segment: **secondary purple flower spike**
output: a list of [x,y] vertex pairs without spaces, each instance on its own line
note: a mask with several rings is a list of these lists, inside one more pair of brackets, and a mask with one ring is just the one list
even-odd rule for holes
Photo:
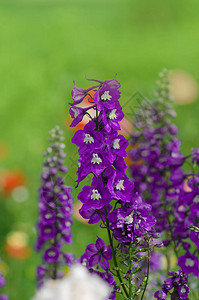
[[45,278],[50,278],[55,279],[61,276],[59,269],[60,266],[65,264],[70,265],[73,259],[73,255],[65,253],[63,250],[64,243],[71,244],[71,230],[72,220],[71,220],[73,200],[71,196],[71,188],[65,185],[62,174],[67,172],[67,168],[63,167],[63,159],[66,155],[63,151],[65,145],[63,142],[63,133],[57,126],[49,132],[49,142],[51,143],[44,155],[46,159],[44,163],[41,179],[41,186],[39,190],[40,201],[39,202],[39,220],[37,225],[38,227],[38,236],[36,246],[36,251],[43,251],[42,265],[37,268],[37,278],[40,286],[42,285]]

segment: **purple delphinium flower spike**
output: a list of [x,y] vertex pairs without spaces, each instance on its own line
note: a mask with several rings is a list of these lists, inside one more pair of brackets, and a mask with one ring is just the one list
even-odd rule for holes
[[[1,289],[5,286],[6,282],[6,281],[1,271],[0,273],[0,289]],[[0,300],[8,300],[9,299],[7,295],[5,294],[1,294],[0,292]],[[1,259],[0,257],[0,261],[1,263]]]
[[71,229],[72,221],[71,217],[73,200],[71,196],[71,188],[65,185],[65,181],[63,175],[67,172],[67,168],[63,166],[63,159],[66,153],[63,152],[64,146],[62,132],[57,125],[55,128],[50,131],[49,143],[51,143],[44,155],[46,159],[43,165],[41,180],[41,186],[39,190],[39,195],[40,199],[39,204],[39,220],[37,225],[38,229],[38,236],[35,250],[43,252],[42,265],[37,268],[37,278],[40,286],[42,285],[44,278],[50,278],[55,279],[61,276],[61,274],[59,270],[62,265],[69,265],[72,263],[73,255],[64,252],[63,247],[64,243],[70,244],[72,241]]
[[[132,134],[132,150],[130,150],[129,155],[134,162],[130,168],[135,185],[135,190],[152,206],[152,214],[156,219],[156,230],[160,233],[166,235],[163,242],[165,246],[169,246],[173,245],[175,253],[179,257],[178,250],[179,246],[185,249],[186,254],[181,256],[178,260],[179,265],[185,273],[192,273],[198,277],[197,267],[199,263],[194,259],[194,266],[190,267],[185,265],[186,258],[189,248],[193,249],[198,247],[199,243],[199,234],[189,230],[191,226],[199,226],[199,174],[196,170],[199,160],[199,148],[192,149],[192,154],[185,156],[180,151],[181,141],[176,138],[179,129],[170,121],[176,115],[172,109],[171,102],[168,72],[165,70],[160,74],[159,87],[156,93],[157,100],[152,101],[144,100],[138,112],[135,116],[135,130]],[[183,165],[190,157],[192,161],[192,170],[188,173],[184,172]],[[191,241],[195,244],[192,248]],[[189,253],[194,257],[196,255]]]
[[[91,271],[96,273],[113,286],[113,292],[108,299],[116,299],[115,293],[118,291],[122,292],[126,298],[133,299],[131,284],[127,277],[123,278],[118,267],[117,255],[121,255],[123,260],[122,268],[132,276],[133,272],[132,258],[129,258],[129,251],[132,251],[133,247],[138,247],[140,252],[144,252],[149,245],[149,241],[154,235],[153,225],[157,222],[154,217],[150,215],[151,206],[143,202],[140,196],[134,192],[134,183],[130,181],[125,173],[127,167],[123,159],[127,155],[125,150],[128,144],[127,140],[116,131],[120,129],[119,123],[124,116],[122,109],[119,103],[120,93],[119,91],[120,85],[115,79],[104,81],[95,80],[100,83],[92,98],[93,109],[96,111],[96,115],[85,125],[84,129],[76,132],[72,140],[79,148],[79,167],[77,173],[77,186],[88,174],[93,174],[92,182],[90,186],[84,186],[77,198],[83,203],[80,212],[82,217],[88,219],[91,224],[101,221],[102,227],[107,229],[110,244],[105,246],[105,242],[98,237],[96,243],[89,244],[86,248],[85,253],[77,260]],[[117,279],[112,277],[114,273],[109,263],[112,259]],[[126,280],[129,282],[124,284],[122,280]],[[129,285],[129,293],[125,286]],[[138,254],[133,257],[139,259]],[[118,245],[116,250],[114,244]]]

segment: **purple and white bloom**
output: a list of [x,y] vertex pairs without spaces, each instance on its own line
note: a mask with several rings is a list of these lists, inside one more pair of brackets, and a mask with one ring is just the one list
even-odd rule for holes
[[102,111],[102,113],[101,117],[104,124],[104,128],[109,134],[111,131],[112,130],[119,130],[121,129],[119,123],[124,117],[124,112],[123,114],[122,109],[120,105],[121,104],[117,104],[113,109],[107,109]]
[[76,131],[71,141],[79,147],[79,153],[80,155],[84,153],[93,151],[94,149],[98,149],[103,148],[104,138],[102,134],[102,133],[96,131],[96,125],[94,121],[90,121],[90,122],[86,124],[83,130],[80,130]]
[[81,211],[86,211],[89,209],[93,208],[96,210],[98,210],[102,208],[106,205],[108,205],[111,200],[111,195],[108,189],[109,188],[104,187],[102,179],[100,177],[96,178],[94,177],[92,181],[91,187],[89,186],[87,186],[83,187],[82,191],[79,193],[78,198],[83,204]]
[[106,82],[104,82],[101,88],[94,94],[93,99],[97,106],[97,109],[100,111],[104,109],[114,109],[117,104],[120,97],[120,92],[118,91],[118,87],[114,87],[110,85]]
[[187,274],[193,273],[195,276],[199,277],[199,262],[198,258],[194,255],[192,255],[188,250],[185,255],[179,257],[178,260],[178,265],[181,267],[183,272]]
[[47,249],[44,254],[44,258],[45,262],[52,264],[53,263],[58,261],[59,259],[59,254],[60,256],[59,250],[55,247],[51,247]]

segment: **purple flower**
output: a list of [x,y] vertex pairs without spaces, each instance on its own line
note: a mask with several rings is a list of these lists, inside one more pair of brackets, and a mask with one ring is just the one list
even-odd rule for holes
[[183,269],[181,270],[187,274],[192,273],[196,276],[199,277],[199,263],[198,258],[194,255],[192,255],[188,250],[185,255],[178,258],[178,265]]
[[8,300],[9,299],[7,295],[5,294],[0,294],[0,300]]
[[96,131],[96,125],[94,121],[91,121],[85,125],[84,130],[77,130],[72,139],[72,142],[78,146],[79,148],[79,153],[80,155],[84,153],[93,151],[94,149],[98,149],[102,148],[103,144],[104,137],[103,136],[101,133]]
[[3,274],[0,273],[0,288],[4,287],[4,286],[6,282],[5,277],[4,279]]
[[92,267],[98,264],[102,267],[101,268],[105,270],[109,268],[109,260],[113,259],[112,258],[111,248],[110,245],[105,246],[105,244],[103,240],[102,239],[98,237],[95,244],[89,244],[86,249],[86,252],[85,252],[88,258],[89,264]]
[[77,172],[78,178],[77,183],[78,183],[84,179],[89,173],[93,173],[95,176],[99,176],[105,169],[108,165],[109,164],[108,157],[109,159],[109,154],[105,152],[100,149],[96,149],[89,153],[82,154],[79,159],[79,162],[80,166]]
[[51,247],[47,249],[44,253],[44,261],[51,264],[58,261],[59,260],[59,256],[60,254],[57,248],[55,247]]
[[[3,288],[5,286],[6,282],[6,281],[2,273],[0,271],[0,288]],[[4,294],[0,294],[0,300],[2,299],[3,300],[8,300],[8,296]],[[0,257],[0,261],[1,263],[1,259]]]
[[128,141],[121,135],[112,135],[107,141],[107,143],[108,149],[113,157],[112,161],[114,161],[116,157],[116,156],[125,157],[127,156],[127,154],[125,150],[128,145]]
[[199,147],[194,148],[196,149],[192,148],[192,160],[193,164],[195,161],[198,166],[199,164]]
[[183,284],[185,285],[179,286],[178,285],[177,290],[179,297],[180,295],[180,299],[186,299],[188,298],[189,288],[187,284]]
[[118,104],[118,100],[120,97],[120,92],[118,91],[118,87],[114,87],[110,85],[106,82],[104,82],[101,88],[94,94],[93,99],[97,106],[97,108],[100,112],[103,108],[110,109],[114,109],[117,104]]
[[40,226],[39,224],[40,231],[43,239],[46,240],[53,238],[55,238],[56,232],[56,231],[55,227],[51,224],[41,224]]
[[194,242],[197,248],[199,248],[199,233],[197,232],[195,232],[191,231],[189,236],[192,242],[193,241]]
[[75,102],[71,103],[68,104],[72,105],[76,105],[81,103],[90,90],[91,90],[97,86],[93,86],[87,89],[85,89],[79,88],[75,86],[75,80],[74,82],[74,87],[71,93],[73,101]]
[[107,185],[111,193],[115,199],[119,200],[128,201],[127,198],[131,193],[133,189],[134,185],[128,178],[125,173],[118,171],[116,171],[115,176],[109,180]]
[[167,296],[165,292],[161,290],[157,291],[156,291],[154,295],[155,298],[157,298],[157,300],[165,300]]
[[69,266],[73,264],[74,258],[74,254],[68,253],[62,253],[63,256],[65,260],[67,266],[68,265]]
[[79,123],[81,122],[83,118],[87,111],[88,110],[93,107],[85,108],[83,108],[75,106],[72,106],[69,110],[69,112],[72,118],[74,119],[71,124],[70,127],[74,127]]
[[78,198],[83,204],[81,211],[86,211],[92,208],[97,209],[101,209],[111,201],[111,195],[108,189],[109,188],[104,187],[102,180],[99,176],[98,178],[93,178],[91,186],[92,187],[88,186],[83,187],[82,191],[79,193]]
[[121,129],[119,123],[124,117],[124,112],[123,114],[122,109],[120,105],[118,104],[112,109],[107,109],[102,111],[102,113],[101,117],[104,124],[104,127],[105,129],[108,133],[112,131],[110,130],[119,130]]

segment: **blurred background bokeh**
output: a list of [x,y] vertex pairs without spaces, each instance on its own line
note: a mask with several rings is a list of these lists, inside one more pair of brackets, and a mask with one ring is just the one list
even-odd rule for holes
[[[74,80],[79,87],[86,88],[88,84],[84,77],[101,79],[112,79],[117,72],[117,78],[121,83],[121,103],[126,103],[137,91],[148,98],[152,98],[158,73],[165,67],[172,70],[173,92],[177,114],[176,123],[180,129],[179,135],[183,142],[183,150],[186,155],[191,148],[199,145],[198,133],[199,123],[199,98],[198,94],[199,74],[199,42],[198,38],[199,20],[198,16],[199,4],[198,0],[169,0],[165,1],[153,0],[6,0],[0,0],[0,178],[0,255],[2,259],[0,268],[6,276],[7,281],[6,290],[12,300],[29,300],[35,291],[35,268],[40,262],[40,255],[33,250],[36,237],[35,225],[38,215],[37,207],[41,168],[43,159],[42,154],[47,146],[48,131],[57,124],[65,131],[68,173],[66,177],[67,185],[75,185],[77,165],[72,162],[78,159],[77,149],[71,142],[72,132],[69,127],[68,102],[72,101],[70,95]],[[76,219],[73,228],[74,242],[68,251],[74,251],[77,256],[81,254],[87,243],[95,241],[95,235],[99,233],[99,227],[84,225]],[[76,202],[77,191],[73,193]],[[132,97],[132,104],[136,97]]]

